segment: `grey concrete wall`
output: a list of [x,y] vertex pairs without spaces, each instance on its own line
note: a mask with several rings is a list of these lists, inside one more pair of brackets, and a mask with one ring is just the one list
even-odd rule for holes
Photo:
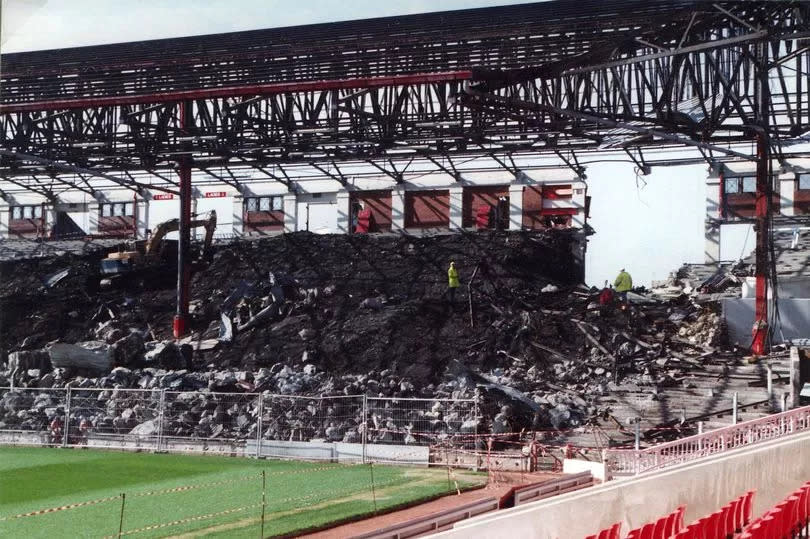
[[508,535],[511,539],[526,538],[548,539],[577,538],[593,534],[617,522],[623,522],[622,534],[673,511],[680,504],[687,504],[685,522],[689,523],[714,511],[749,490],[756,489],[754,515],[758,515],[774,505],[810,478],[810,432],[747,449],[730,452],[724,455],[673,468],[665,472],[609,482],[600,486],[457,523],[454,529],[435,536],[450,538],[500,538]]
[[[781,325],[774,328],[773,337],[773,343],[783,343],[783,334],[785,340],[790,340],[810,337],[810,299],[780,299],[779,306]],[[748,346],[751,342],[751,331],[753,326],[755,310],[755,299],[722,299],[723,315],[728,325],[729,338],[730,342]],[[769,308],[774,308],[769,304]]]

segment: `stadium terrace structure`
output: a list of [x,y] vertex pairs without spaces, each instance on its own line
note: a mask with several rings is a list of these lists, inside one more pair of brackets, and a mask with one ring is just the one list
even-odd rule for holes
[[[727,161],[756,161],[755,220],[758,228],[756,353],[764,352],[768,323],[765,289],[769,277],[770,207],[772,160],[802,157],[801,137],[807,135],[810,112],[810,6],[806,1],[591,0],[559,1],[183,38],[3,55],[0,104],[0,183],[5,229],[20,219],[46,230],[72,211],[113,227],[105,218],[118,218],[137,231],[137,208],[154,215],[181,214],[178,328],[187,313],[186,254],[193,203],[200,212],[222,197],[230,202],[232,231],[243,232],[238,221],[255,219],[280,229],[312,229],[311,222],[339,231],[338,221],[352,222],[352,198],[364,193],[388,201],[393,229],[407,228],[426,214],[438,214],[437,227],[463,227],[466,202],[478,188],[500,201],[507,193],[511,228],[543,226],[545,217],[567,217],[563,224],[582,224],[585,207],[583,155],[597,152],[630,158],[643,174],[652,166],[705,161],[714,168]],[[558,207],[558,190],[579,200]],[[318,203],[327,200],[337,207],[326,213]],[[168,210],[158,210],[159,202],[175,204]],[[543,198],[544,183],[554,184]],[[541,217],[526,216],[526,207]]]

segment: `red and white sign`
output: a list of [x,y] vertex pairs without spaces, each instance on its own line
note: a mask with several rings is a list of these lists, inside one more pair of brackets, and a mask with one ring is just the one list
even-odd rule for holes
[[206,192],[204,196],[206,197],[204,198],[224,198],[228,195],[227,194],[226,192],[219,191],[221,192]]
[[153,196],[154,201],[155,200],[170,200],[174,199],[174,195],[172,194],[157,194]]

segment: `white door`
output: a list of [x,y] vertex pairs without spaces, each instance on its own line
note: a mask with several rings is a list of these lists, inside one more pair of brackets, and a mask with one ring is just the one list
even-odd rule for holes
[[[234,202],[232,197],[226,197],[222,198],[203,198],[197,199],[196,211],[197,215],[197,219],[205,219],[208,213],[213,210],[216,212],[217,222],[215,233],[215,237],[227,237],[233,235],[234,229],[233,225],[234,217]],[[197,227],[194,232],[196,238],[203,239],[205,235],[205,229],[202,227]]]
[[307,221],[308,222],[308,202],[298,202],[297,205],[296,231],[308,231]]
[[87,204],[71,204],[66,207],[66,213],[83,232],[88,233],[90,226],[90,216],[88,206]]
[[[179,219],[180,215],[180,203],[179,199],[165,200],[153,200],[148,203],[148,227],[151,233],[157,225],[171,219]],[[179,239],[179,235],[176,231],[166,235],[166,239],[171,239],[175,240]]]
[[337,203],[308,203],[308,230],[317,234],[328,234],[337,232]]

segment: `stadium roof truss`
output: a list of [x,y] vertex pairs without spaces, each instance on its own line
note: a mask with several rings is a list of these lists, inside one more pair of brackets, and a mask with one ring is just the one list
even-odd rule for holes
[[[577,2],[559,1],[244,32],[2,55],[0,86],[0,179],[40,193],[69,187],[94,192],[90,177],[139,190],[150,188],[175,191],[178,163],[190,164],[212,179],[240,188],[251,181],[272,179],[293,188],[296,180],[319,176],[345,183],[348,177],[379,176],[402,182],[407,171],[442,172],[461,179],[464,170],[509,170],[515,174],[545,159],[582,173],[581,157],[594,152],[624,154],[641,168],[672,159],[671,149],[686,148],[691,160],[753,159],[755,135],[766,129],[773,151],[779,156],[810,129],[810,5],[801,1],[585,0]],[[768,73],[767,118],[762,118],[757,76]]]

